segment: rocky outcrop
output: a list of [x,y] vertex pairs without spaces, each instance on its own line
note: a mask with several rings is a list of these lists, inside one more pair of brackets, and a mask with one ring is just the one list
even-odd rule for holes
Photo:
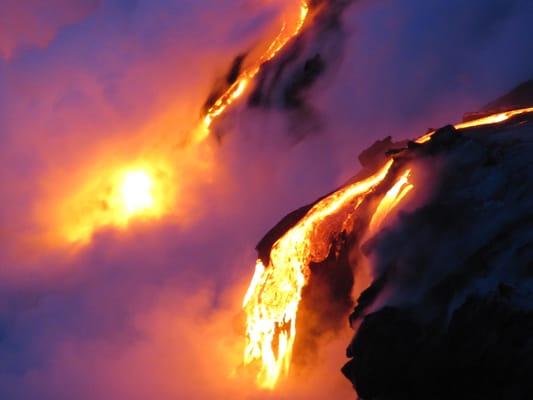
[[[362,399],[529,399],[533,390],[533,246],[533,115],[525,114],[497,124],[459,130],[449,127],[438,130],[430,142],[400,151],[395,155],[418,172],[411,206],[404,210],[394,223],[361,245],[373,261],[372,269],[375,280],[361,296],[351,316],[356,333],[346,352],[351,360],[341,369]],[[497,107],[509,110],[502,99]],[[513,96],[502,97],[514,105]],[[520,105],[533,104],[531,100]]]
[[489,295],[468,297],[453,313],[448,323],[427,319],[418,316],[416,308],[384,307],[365,318],[350,349],[353,360],[343,368],[344,374],[353,381],[358,394],[366,399],[528,399],[533,390],[531,371],[533,364],[533,311],[517,306],[513,301],[515,295],[513,289],[502,286],[499,290]]
[[[277,268],[269,263],[272,247],[285,233],[298,224],[338,194],[358,186],[364,178],[378,175],[388,159],[390,167],[376,183],[311,224],[301,247],[313,254],[305,272],[309,277],[301,293],[294,356],[296,362],[312,354],[322,335],[338,331],[352,308],[349,320],[356,333],[347,350],[348,361],[341,371],[351,382],[362,400],[424,399],[528,399],[533,391],[531,375],[533,364],[533,163],[533,112],[525,112],[494,123],[459,129],[451,125],[436,130],[429,141],[392,142],[390,137],[375,143],[360,155],[361,172],[337,190],[289,214],[267,233],[256,248],[264,265]],[[413,189],[381,226],[371,225],[379,205],[408,169]],[[352,305],[354,292],[359,297]]]

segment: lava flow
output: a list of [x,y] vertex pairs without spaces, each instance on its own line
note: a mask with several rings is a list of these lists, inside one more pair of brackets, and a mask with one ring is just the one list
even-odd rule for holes
[[[64,235],[69,242],[85,242],[95,229],[106,226],[124,227],[132,217],[154,217],[171,210],[171,204],[174,198],[175,188],[167,186],[172,182],[167,178],[163,185],[153,176],[152,171],[156,169],[154,162],[144,159],[143,163],[147,165],[141,170],[135,167],[114,169],[110,171],[95,171],[99,182],[89,182],[75,195],[70,197],[68,206],[62,208],[72,211],[65,218]],[[273,59],[287,44],[295,36],[299,34],[309,13],[309,7],[306,1],[301,1],[298,16],[286,17],[279,32],[256,61],[243,69],[233,84],[226,89],[206,112],[196,129],[193,129],[193,142],[198,143],[207,138],[213,121],[225,112],[229,106],[239,98],[253,79],[259,72],[263,64]],[[162,168],[167,171],[171,168],[166,161]],[[163,160],[158,160],[156,164],[163,164]],[[151,192],[158,192],[156,196]],[[170,174],[165,172],[165,177]]]
[[405,172],[385,195],[379,204],[369,224],[369,232],[372,234],[377,231],[387,216],[401,201],[413,188],[413,184],[409,184],[409,177],[412,170],[408,169]]
[[[494,124],[500,123],[505,121],[515,116],[527,113],[533,112],[533,107],[529,108],[522,108],[493,114],[483,117],[469,121],[462,122],[454,125],[455,129],[464,129],[468,128]],[[435,131],[431,131],[414,141],[417,143],[421,144],[426,142],[430,140],[431,136],[435,133]]]
[[287,44],[292,38],[300,33],[309,12],[309,7],[306,0],[302,0],[297,21],[293,28],[288,28],[288,24],[284,21],[280,31],[273,41],[269,45],[266,50],[253,65],[248,66],[244,71],[242,71],[234,83],[220,96],[206,112],[200,125],[196,130],[194,137],[194,141],[201,141],[209,135],[209,130],[215,118],[221,115],[227,108],[230,105],[243,94],[248,85],[259,72],[263,64],[273,59]]
[[[336,223],[329,218],[343,208],[349,206],[356,210],[366,195],[371,192],[386,176],[392,164],[392,159],[375,174],[361,181],[345,187],[318,202],[297,225],[292,228],[273,245],[270,254],[270,262],[267,269],[259,259],[256,265],[256,272],[243,304],[247,319],[247,341],[244,357],[245,364],[249,364],[256,360],[261,360],[261,366],[257,376],[257,383],[263,388],[274,388],[281,372],[288,373],[296,331],[296,317],[302,289],[308,281],[310,272],[309,263],[323,260],[329,252],[329,235],[331,230],[320,232],[321,225],[330,222],[330,229]],[[277,354],[273,350],[277,346]]]
[[[260,388],[273,389],[282,374],[286,375],[289,371],[296,334],[296,320],[303,287],[308,283],[310,275],[310,263],[323,261],[328,255],[333,238],[345,229],[344,224],[346,213],[355,213],[369,194],[375,193],[378,185],[385,181],[395,162],[391,159],[373,175],[365,179],[345,186],[316,203],[299,221],[274,243],[270,250],[268,267],[261,260],[257,261],[253,278],[243,300],[243,308],[246,315],[246,340],[244,354],[244,365],[254,364],[257,368],[256,382]],[[391,186],[377,194],[384,193],[370,217],[367,232],[373,235],[379,230],[385,219],[415,186],[410,182],[411,170],[406,168],[394,181]],[[533,108],[525,108],[495,114],[455,125],[456,129],[462,129],[499,123],[521,114],[533,112]],[[429,142],[435,130],[415,140],[419,144]]]

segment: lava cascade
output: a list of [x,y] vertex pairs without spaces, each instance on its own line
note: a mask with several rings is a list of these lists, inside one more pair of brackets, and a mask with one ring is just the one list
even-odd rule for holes
[[[378,171],[369,177],[343,187],[315,203],[296,224],[288,229],[271,247],[267,267],[262,259],[257,260],[254,274],[243,300],[243,309],[246,315],[246,340],[243,360],[245,365],[255,365],[257,369],[256,381],[259,387],[270,389],[275,387],[280,377],[289,373],[294,343],[296,338],[296,321],[303,288],[309,280],[311,262],[319,262],[328,256],[333,239],[342,232],[350,230],[346,223],[348,215],[353,215],[352,220],[359,218],[358,210],[366,200],[376,196],[381,198],[371,209],[370,217],[366,216],[368,234],[376,234],[387,217],[415,187],[411,179],[412,171],[402,166],[395,166],[395,158],[390,158]],[[533,112],[533,108],[523,108],[498,113],[454,125],[458,130],[500,123],[516,116]],[[432,131],[415,140],[415,144],[419,146],[430,141],[436,131]]]
[[268,46],[265,52],[261,55],[257,61],[243,70],[236,79],[213,103],[206,111],[200,125],[195,132],[194,139],[197,141],[201,141],[209,135],[209,130],[214,120],[226,111],[226,109],[243,94],[250,83],[259,72],[263,64],[273,59],[287,44],[292,38],[299,34],[303,27],[309,12],[309,6],[307,1],[301,1],[299,15],[296,24],[290,28],[285,20],[278,34]]

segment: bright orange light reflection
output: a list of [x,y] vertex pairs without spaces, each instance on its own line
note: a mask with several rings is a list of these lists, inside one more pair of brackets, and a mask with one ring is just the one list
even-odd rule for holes
[[154,200],[152,194],[153,181],[150,175],[146,171],[140,170],[136,170],[132,171],[129,171],[125,174],[122,185],[122,191],[123,205],[127,214],[133,215],[149,209],[154,206]]
[[172,211],[176,191],[171,168],[161,162],[150,161],[131,165],[123,168],[109,167],[102,170],[94,171],[92,176],[87,178],[86,184],[76,193],[72,195],[57,207],[56,225],[55,230],[66,241],[72,243],[83,243],[89,240],[95,230],[105,227],[125,228],[132,220],[141,220],[151,218],[157,218]]

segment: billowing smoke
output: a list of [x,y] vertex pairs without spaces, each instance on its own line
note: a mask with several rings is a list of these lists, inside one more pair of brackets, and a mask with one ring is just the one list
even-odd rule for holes
[[[358,2],[335,16],[338,25],[306,31],[294,60],[283,69],[274,59],[248,95],[213,130],[227,132],[221,143],[208,140],[199,150],[183,150],[183,140],[198,120],[214,83],[232,79],[227,69],[238,70],[238,56],[246,54],[275,34],[288,1],[89,1],[49,2],[3,1],[0,7],[0,222],[0,397],[8,399],[285,398],[351,398],[353,391],[338,371],[351,331],[332,322],[330,333],[342,330],[344,336],[327,338],[305,368],[296,368],[275,393],[258,392],[251,377],[240,371],[243,324],[240,305],[255,257],[254,244],[279,216],[331,190],[353,174],[356,154],[376,139],[392,134],[405,138],[455,119],[466,110],[477,110],[485,101],[525,78],[532,65],[529,36],[528,1],[426,2]],[[94,231],[87,242],[77,246],[60,240],[64,222],[84,218],[93,202],[80,208],[68,200],[82,192],[86,181],[99,183],[115,165],[145,158],[170,160],[161,171],[177,191],[170,212],[155,219],[134,221],[125,229],[105,225]],[[296,95],[282,101],[288,84],[298,88]],[[324,293],[338,290],[327,277]],[[289,52],[280,54],[279,64],[285,62]],[[338,301],[347,312],[352,305]],[[278,69],[283,79],[272,79]],[[99,211],[107,206],[96,201]]]

